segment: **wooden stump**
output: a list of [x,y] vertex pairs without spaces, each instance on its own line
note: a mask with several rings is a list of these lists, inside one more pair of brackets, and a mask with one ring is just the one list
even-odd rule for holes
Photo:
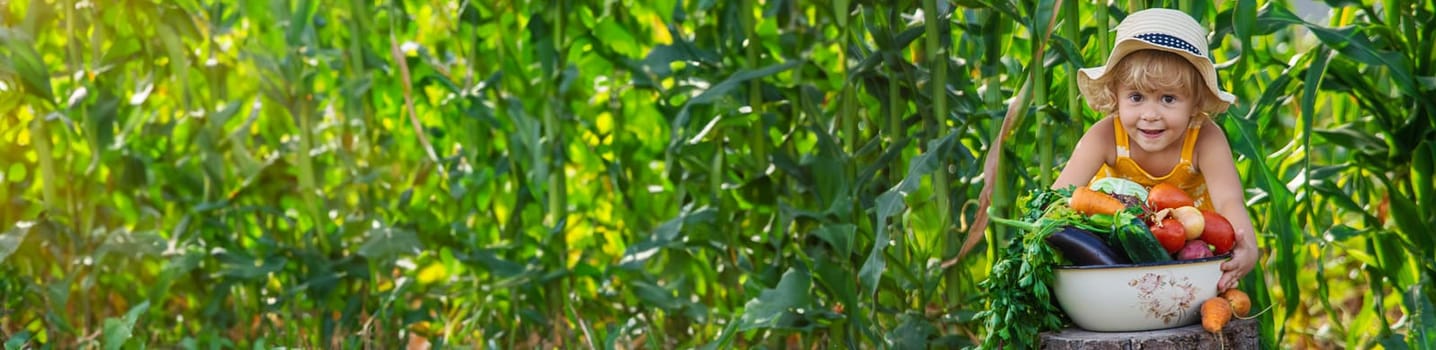
[[1245,349],[1259,349],[1259,333],[1257,320],[1248,320],[1234,319],[1226,325],[1221,338],[1204,330],[1200,324],[1161,330],[1138,332],[1093,332],[1071,327],[1057,332],[1049,332],[1041,334],[1040,349],[1068,350],[1085,349],[1117,349],[1126,350],[1149,349],[1200,349],[1204,350]]

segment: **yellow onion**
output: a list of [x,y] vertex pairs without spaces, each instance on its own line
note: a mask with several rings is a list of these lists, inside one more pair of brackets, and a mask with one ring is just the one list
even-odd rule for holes
[[1190,240],[1199,238],[1205,228],[1203,215],[1200,210],[1192,206],[1183,206],[1173,210],[1171,214],[1176,219],[1183,225],[1186,235],[1186,239]]

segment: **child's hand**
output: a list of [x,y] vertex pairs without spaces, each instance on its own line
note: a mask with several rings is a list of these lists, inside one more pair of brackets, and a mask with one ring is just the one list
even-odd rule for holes
[[1251,271],[1258,257],[1258,253],[1256,247],[1252,244],[1245,244],[1249,242],[1240,242],[1232,251],[1232,258],[1221,265],[1223,273],[1217,285],[1219,292],[1236,287],[1239,280],[1249,272]]

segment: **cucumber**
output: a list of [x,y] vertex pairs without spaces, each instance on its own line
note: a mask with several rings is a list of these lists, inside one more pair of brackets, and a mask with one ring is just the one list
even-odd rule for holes
[[1149,230],[1148,226],[1139,218],[1131,218],[1127,224],[1118,226],[1112,236],[1120,247],[1134,263],[1161,262],[1172,260],[1165,249]]

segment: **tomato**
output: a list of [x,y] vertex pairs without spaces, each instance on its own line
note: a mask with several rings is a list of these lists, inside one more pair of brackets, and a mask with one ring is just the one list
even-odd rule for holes
[[1214,248],[1214,254],[1224,254],[1228,252],[1233,248],[1235,241],[1235,233],[1229,221],[1219,214],[1212,211],[1203,210],[1205,225],[1204,230],[1200,239],[1211,244]]
[[1148,203],[1155,208],[1154,211],[1171,208],[1173,209],[1185,206],[1190,206],[1194,205],[1194,200],[1187,193],[1176,186],[1168,183],[1160,183],[1152,188],[1149,192],[1148,197]]
[[1167,218],[1156,224],[1150,225],[1149,229],[1153,234],[1157,240],[1169,254],[1179,251],[1185,245],[1185,229],[1179,221],[1173,218]]

